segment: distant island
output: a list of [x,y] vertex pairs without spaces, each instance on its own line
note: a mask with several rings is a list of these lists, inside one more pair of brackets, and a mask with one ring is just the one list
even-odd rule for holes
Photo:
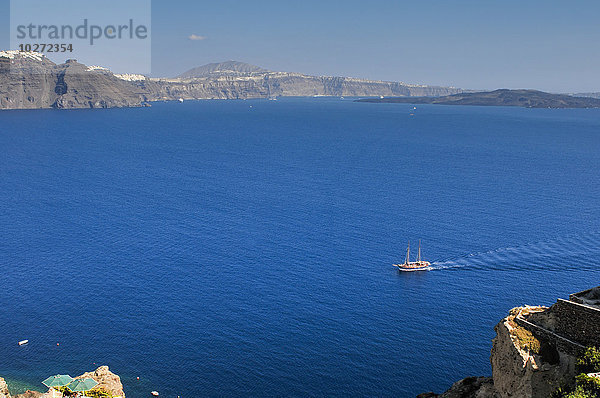
[[152,102],[165,101],[211,99],[241,99],[291,97],[369,97],[359,102],[501,106],[515,106],[535,108],[600,108],[600,101],[594,93],[576,95],[553,94],[532,90],[499,90],[488,92],[476,92],[453,87],[432,86],[343,77],[313,76],[291,72],[279,72],[236,61],[207,64],[190,70],[172,78],[152,78],[137,74],[118,74],[100,66],[88,66],[71,59],[62,64],[56,64],[38,52],[0,51],[0,109],[42,109],[46,108],[63,109],[130,107],[149,106]]
[[443,105],[461,105],[484,106],[511,106],[533,108],[600,108],[600,99],[588,97],[580,97],[564,94],[555,94],[534,90],[518,90],[500,89],[495,91],[483,92],[464,92],[451,95],[436,97],[410,97],[370,98],[357,100],[357,102],[382,103],[436,104]]

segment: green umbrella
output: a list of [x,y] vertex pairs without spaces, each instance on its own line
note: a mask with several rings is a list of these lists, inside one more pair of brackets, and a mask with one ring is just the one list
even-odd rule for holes
[[45,385],[50,388],[53,387],[59,387],[66,386],[75,380],[68,375],[56,375],[48,378],[42,382]]
[[[45,384],[48,388],[61,387],[65,386],[73,382],[74,379],[72,378],[68,375],[56,375],[48,378],[41,383]],[[53,396],[54,394],[54,388],[53,390]]]
[[76,392],[83,392],[88,391],[92,389],[98,385],[99,384],[95,380],[90,378],[80,380],[76,380],[72,382],[67,386],[71,391]]

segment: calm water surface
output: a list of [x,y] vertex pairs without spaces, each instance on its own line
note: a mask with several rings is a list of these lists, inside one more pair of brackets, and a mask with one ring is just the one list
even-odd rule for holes
[[[597,284],[600,276],[600,111],[422,106],[410,117],[412,106],[401,104],[362,104],[334,99],[287,99],[278,101],[209,101],[157,104],[151,108],[96,111],[24,111],[0,113],[0,372],[16,389],[42,387],[40,381],[54,373],[80,374],[104,363],[121,376],[129,398],[144,397],[158,389],[165,398],[212,396],[364,396],[409,397],[428,390],[442,391],[464,376],[490,374],[489,355],[494,326],[514,305],[552,303],[555,299]],[[406,242],[423,240],[425,258],[435,263],[433,272],[401,275],[390,264],[403,259]],[[17,347],[17,340],[30,339],[28,347]]]

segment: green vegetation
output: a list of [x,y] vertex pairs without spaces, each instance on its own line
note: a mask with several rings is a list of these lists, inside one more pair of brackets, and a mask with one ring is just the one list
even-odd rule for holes
[[586,374],[591,373],[595,373],[600,372],[600,350],[596,347],[589,347],[581,358],[577,359],[577,371],[581,373],[568,385],[560,388],[552,395],[552,398],[600,398],[600,379],[595,377],[591,377]]
[[87,398],[88,397],[95,398],[113,398],[112,394],[100,388],[94,388],[86,393]]
[[540,341],[534,337],[532,333],[525,329],[521,327],[517,327],[513,332],[513,336],[515,336],[521,349],[525,350],[531,353],[539,354],[541,346]]
[[59,391],[63,396],[68,397],[73,396],[76,394],[73,392],[65,386],[62,387],[55,387],[55,390]]
[[521,308],[516,308],[511,310],[508,318],[508,322],[511,327],[510,333],[516,340],[520,348],[525,351],[536,354],[539,354],[541,349],[541,344],[539,340],[529,331],[518,325],[514,320]]
[[581,358],[579,358],[577,362],[578,370],[582,373],[593,373],[600,372],[600,349],[596,347],[589,347]]
[[[95,388],[91,390],[86,392],[85,393],[85,397],[94,398],[113,398],[113,395],[101,388]],[[73,392],[65,386],[66,387],[57,387],[56,389],[62,393],[66,397],[74,397],[77,393]],[[82,392],[78,394],[83,395]]]

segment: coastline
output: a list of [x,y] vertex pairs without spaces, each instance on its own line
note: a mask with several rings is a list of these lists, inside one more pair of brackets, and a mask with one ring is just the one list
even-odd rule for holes
[[[102,394],[107,398],[126,398],[122,383],[119,376],[111,372],[108,366],[99,366],[96,370],[84,373],[74,378],[75,380],[90,378],[98,383],[94,390]],[[62,398],[62,394],[56,392],[51,389],[45,391],[42,387],[33,386],[27,383],[10,378],[5,380],[0,374],[0,398]]]

